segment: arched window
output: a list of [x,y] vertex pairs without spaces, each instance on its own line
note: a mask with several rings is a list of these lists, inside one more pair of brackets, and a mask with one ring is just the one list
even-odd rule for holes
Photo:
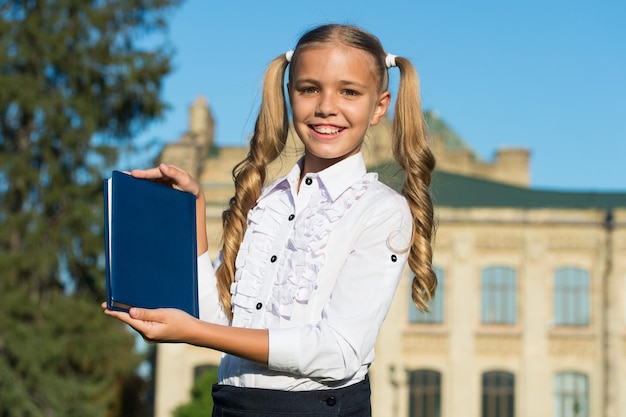
[[[438,283],[435,295],[429,303],[429,312],[422,312],[416,307],[411,298],[411,293],[409,290],[409,317],[411,323],[443,323],[444,319],[444,274],[442,269],[437,267],[432,267],[437,277]],[[411,272],[410,276],[411,282],[414,276]]]
[[441,417],[441,375],[439,372],[430,370],[416,370],[409,373],[409,388],[410,392],[409,417]]
[[498,371],[482,373],[482,417],[514,417],[515,378],[512,373]]
[[586,375],[581,373],[567,372],[555,374],[554,383],[554,417],[589,417],[588,400],[588,379]]
[[481,279],[481,302],[482,309],[481,316],[483,324],[516,324],[517,305],[516,300],[516,271],[508,267],[496,266],[486,268],[482,270]]
[[554,319],[555,325],[562,326],[584,326],[589,324],[589,275],[587,271],[579,268],[571,267],[561,268],[556,270],[554,280]]

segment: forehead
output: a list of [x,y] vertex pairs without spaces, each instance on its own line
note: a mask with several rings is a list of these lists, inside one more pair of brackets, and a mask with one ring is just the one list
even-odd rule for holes
[[298,52],[297,58],[290,69],[290,78],[294,81],[301,79],[324,79],[333,78],[348,79],[355,78],[361,81],[365,81],[376,84],[380,81],[374,57],[364,50],[341,44],[321,44],[314,46],[309,46]]

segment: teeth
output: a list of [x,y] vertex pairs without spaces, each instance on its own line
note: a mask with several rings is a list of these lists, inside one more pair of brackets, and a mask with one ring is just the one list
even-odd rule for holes
[[328,134],[335,134],[339,133],[340,129],[336,128],[324,127],[315,127],[314,129],[317,133]]

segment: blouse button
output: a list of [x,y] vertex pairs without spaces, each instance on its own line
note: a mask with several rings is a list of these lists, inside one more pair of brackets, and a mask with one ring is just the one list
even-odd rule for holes
[[289,214],[288,220],[291,221],[296,217],[294,216],[296,215],[292,214],[290,216]]
[[272,263],[276,262],[277,258],[277,256],[275,255],[273,255],[270,260]]
[[310,177],[307,177],[305,180],[305,184],[307,185],[311,185],[313,181],[312,180]]
[[392,254],[391,257],[392,262],[396,262],[397,260],[397,256],[394,254]]
[[260,302],[256,304],[256,309],[259,310],[262,308],[263,304]]

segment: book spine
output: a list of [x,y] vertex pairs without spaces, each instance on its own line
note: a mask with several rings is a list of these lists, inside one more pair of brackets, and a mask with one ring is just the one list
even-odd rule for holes
[[113,309],[111,298],[112,292],[111,284],[110,245],[110,232],[109,228],[110,224],[109,200],[110,184],[111,180],[109,179],[103,181],[103,192],[104,202],[103,206],[104,210],[104,237],[105,259],[105,281],[106,289],[107,309]]

